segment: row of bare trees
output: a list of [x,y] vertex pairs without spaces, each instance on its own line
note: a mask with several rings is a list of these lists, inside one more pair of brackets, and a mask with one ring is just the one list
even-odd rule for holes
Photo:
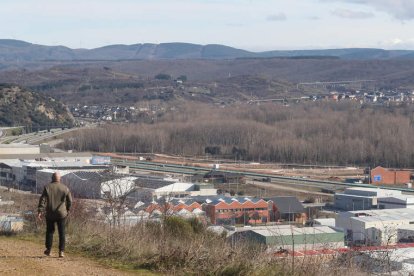
[[312,164],[369,165],[381,165],[391,167],[414,167],[414,118],[412,106],[375,107],[349,103],[305,103],[287,107],[273,104],[265,105],[242,105],[224,108],[195,104],[182,107],[173,112],[167,113],[152,124],[108,125],[100,128],[81,131],[66,139],[62,147],[79,151],[116,152],[152,152],[191,155],[203,155],[211,152],[212,146],[220,155],[237,159]]

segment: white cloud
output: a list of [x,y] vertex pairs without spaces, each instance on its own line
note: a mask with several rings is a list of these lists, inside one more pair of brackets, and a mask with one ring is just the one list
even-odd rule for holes
[[333,11],[332,10],[332,14],[338,17],[349,19],[365,19],[374,17],[374,14],[370,12],[356,11],[351,10],[347,9],[337,9]]
[[361,4],[373,7],[381,11],[391,14],[395,18],[401,20],[409,20],[414,19],[414,0],[335,0],[338,1],[352,3],[357,4]]

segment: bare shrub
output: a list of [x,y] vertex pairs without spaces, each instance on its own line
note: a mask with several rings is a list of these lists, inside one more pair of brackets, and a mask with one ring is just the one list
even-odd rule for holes
[[381,165],[389,167],[414,167],[413,148],[409,146],[414,142],[414,127],[412,115],[413,106],[389,107],[378,107],[372,108],[350,103],[307,103],[293,106],[288,109],[270,105],[254,106],[250,105],[230,107],[223,109],[206,105],[189,104],[175,112],[168,113],[152,124],[108,125],[99,128],[80,131],[67,138],[63,144],[63,148],[83,151],[88,150],[100,152],[152,152],[186,155],[205,155],[205,149],[212,146],[220,148],[220,156],[237,159],[311,164],[370,165]]

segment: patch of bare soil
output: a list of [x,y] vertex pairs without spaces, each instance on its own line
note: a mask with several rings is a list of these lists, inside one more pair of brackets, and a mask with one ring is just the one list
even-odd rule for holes
[[44,250],[42,246],[33,242],[19,240],[15,238],[4,237],[0,237],[0,275],[132,275],[132,273],[111,268],[106,267],[92,260],[83,257],[66,254],[65,258],[58,258],[58,253],[55,249],[50,257],[43,255]]

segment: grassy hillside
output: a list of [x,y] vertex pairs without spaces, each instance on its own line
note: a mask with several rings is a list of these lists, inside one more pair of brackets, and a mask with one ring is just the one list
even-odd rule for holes
[[72,126],[73,122],[73,118],[64,105],[54,99],[41,94],[28,91],[18,86],[6,85],[0,85],[0,126],[30,126],[34,127],[43,126]]

